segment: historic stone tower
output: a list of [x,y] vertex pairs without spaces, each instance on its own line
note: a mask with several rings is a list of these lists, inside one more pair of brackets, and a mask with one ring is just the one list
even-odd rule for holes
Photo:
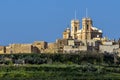
[[77,32],[79,29],[80,25],[80,21],[78,20],[72,20],[71,23],[71,35],[73,39],[77,39]]
[[82,21],[82,39],[84,40],[88,40],[92,39],[92,34],[91,36],[92,30],[91,31],[92,27],[92,20],[89,18],[83,18]]

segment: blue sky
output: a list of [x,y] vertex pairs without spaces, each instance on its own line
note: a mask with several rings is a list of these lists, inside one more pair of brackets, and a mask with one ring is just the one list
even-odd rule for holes
[[70,21],[75,18],[74,17],[75,9],[77,13],[77,19],[79,19],[81,21],[84,16],[85,18],[85,12],[87,7],[88,9],[88,15],[91,19],[92,18],[94,26],[99,28],[103,30],[103,34],[104,36],[108,36],[110,39],[114,39],[114,38],[118,39],[120,34],[120,30],[119,32],[120,26],[120,0],[0,0],[0,45],[7,45],[11,43],[31,43],[34,41],[39,41],[44,40],[48,42],[53,42],[58,38],[62,38],[62,33],[66,27],[67,28],[69,24],[70,26]]

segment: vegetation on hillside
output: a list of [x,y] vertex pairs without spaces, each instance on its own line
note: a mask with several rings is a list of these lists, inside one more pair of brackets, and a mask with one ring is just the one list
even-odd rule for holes
[[0,55],[0,80],[74,80],[89,79],[96,80],[101,79],[101,80],[105,79],[109,80],[114,79],[120,79],[120,65],[119,67],[120,58],[117,56],[113,54],[106,53],[88,52],[82,52],[78,53],[64,54],[59,53],[55,54],[17,54],[8,54]]
[[12,64],[51,64],[55,63],[70,64],[80,64],[78,65],[83,64],[89,63],[92,64],[100,64],[113,65],[115,63],[119,64],[120,60],[119,57],[118,57],[113,54],[105,53],[89,52],[81,52],[79,53],[63,54],[59,53],[55,54],[42,54],[44,53],[40,54],[35,53],[33,54],[6,54],[0,55],[0,64],[7,64],[5,65]]

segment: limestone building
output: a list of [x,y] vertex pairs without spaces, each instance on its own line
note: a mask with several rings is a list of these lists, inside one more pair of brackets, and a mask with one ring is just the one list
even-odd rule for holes
[[114,41],[108,41],[104,43],[105,44],[100,45],[100,52],[107,52],[112,53],[117,51],[118,49],[118,52],[120,47],[118,43],[117,45]]
[[44,53],[44,50],[47,49],[48,45],[47,42],[43,41],[36,41],[34,42],[33,42],[32,46],[37,49],[37,53]]
[[57,52],[59,53],[63,53],[63,49],[65,45],[68,45],[68,39],[58,39],[56,40],[57,50],[58,48]]
[[[99,49],[99,45],[102,44],[102,40],[104,40],[102,37],[102,30],[99,29],[93,26],[93,22],[91,18],[86,17],[82,19],[82,27],[80,30],[80,21],[77,19],[71,20],[71,29],[67,28],[63,33],[63,40],[66,39],[68,44],[66,45],[65,43],[64,47],[61,48],[65,49],[62,51],[66,52],[67,50],[67,52],[74,51],[74,52],[76,51],[80,51],[84,50],[82,51],[93,50],[91,51],[96,50],[98,51]],[[73,45],[68,45],[71,44]]]
[[71,36],[72,39],[83,40],[91,40],[95,38],[102,38],[102,30],[97,29],[99,28],[93,27],[93,23],[91,18],[83,18],[82,21],[82,29],[80,29],[80,21],[78,20],[72,20],[71,23],[71,32],[70,34],[70,30],[68,27],[63,33],[63,39],[69,39]]

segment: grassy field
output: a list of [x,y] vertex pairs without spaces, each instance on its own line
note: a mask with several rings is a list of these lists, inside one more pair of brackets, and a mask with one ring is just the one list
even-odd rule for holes
[[97,67],[99,66],[91,66],[93,67],[86,65],[78,65],[74,64],[70,65],[60,64],[44,64],[40,65],[27,65],[11,66],[1,66],[0,69],[0,80],[79,80],[83,79],[88,80],[104,80],[102,79],[113,80],[120,79],[120,74],[116,72],[117,73],[113,72],[112,73],[113,68],[104,68],[103,66]]

